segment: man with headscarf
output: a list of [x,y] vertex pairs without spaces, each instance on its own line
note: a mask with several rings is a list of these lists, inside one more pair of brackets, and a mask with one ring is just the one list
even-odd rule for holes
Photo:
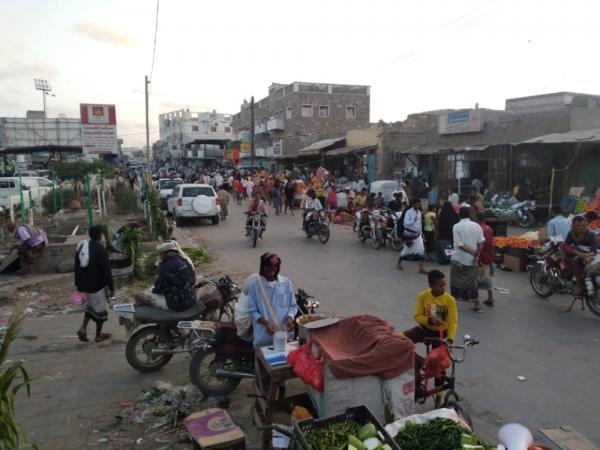
[[135,296],[136,304],[152,306],[162,309],[171,310],[179,312],[185,311],[191,307],[196,299],[195,285],[196,281],[194,266],[192,262],[181,249],[176,240],[169,240],[157,246],[157,250],[160,254],[159,274],[153,287]]
[[96,322],[96,332],[95,341],[100,342],[111,338],[110,333],[102,333],[103,323],[107,320],[108,312],[108,297],[114,296],[114,288],[108,253],[101,242],[102,230],[100,226],[96,225],[89,228],[88,232],[90,239],[82,241],[77,245],[75,257],[75,266],[74,273],[77,290],[86,294],[87,300],[82,326],[77,332],[78,339],[87,343],[87,327],[90,320]]
[[266,253],[261,256],[259,276],[251,278],[248,283],[248,308],[253,324],[253,346],[258,347],[273,345],[273,336],[276,331],[294,331],[294,319],[297,312],[297,307],[292,282],[286,277],[279,275],[282,260],[274,253]]
[[31,274],[34,261],[43,253],[48,241],[46,235],[42,230],[34,226],[27,224],[21,224],[17,225],[9,220],[6,226],[8,231],[19,241],[17,244],[13,245],[12,249],[16,249],[20,258],[21,270],[23,275],[29,275]]

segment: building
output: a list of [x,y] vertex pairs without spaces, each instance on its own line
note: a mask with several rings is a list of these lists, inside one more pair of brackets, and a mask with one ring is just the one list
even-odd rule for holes
[[383,161],[381,177],[403,179],[413,184],[418,191],[420,185],[436,186],[443,194],[452,186],[465,190],[474,178],[483,180],[486,188],[493,192],[509,191],[516,183],[527,181],[540,191],[541,203],[549,202],[564,195],[572,185],[583,186],[591,193],[600,185],[600,116],[600,97],[593,95],[562,92],[507,100],[505,110],[494,110],[481,108],[433,111],[409,115],[405,121],[387,125],[382,132]]
[[[269,88],[268,96],[254,103],[254,153],[257,158],[298,158],[299,150],[323,139],[343,137],[348,130],[368,127],[370,123],[370,86],[301,82],[294,82],[288,85],[273,83]],[[244,101],[239,112],[233,116],[233,131],[239,142],[248,140],[251,123],[251,103]],[[245,153],[242,147],[242,158],[249,157],[249,152]]]
[[228,114],[218,113],[214,110],[210,112],[192,112],[183,109],[159,115],[160,146],[168,152],[171,160],[175,160],[181,165],[187,166],[206,165],[211,161],[222,160],[225,148],[232,138],[232,116]]

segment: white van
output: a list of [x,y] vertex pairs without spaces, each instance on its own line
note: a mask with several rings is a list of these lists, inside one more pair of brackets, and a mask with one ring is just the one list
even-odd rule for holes
[[46,193],[52,190],[52,181],[48,179],[41,177],[0,177],[0,207],[4,207],[8,206],[10,196],[20,196],[20,187],[19,180],[22,180],[24,196],[25,194],[28,198],[31,191],[31,199],[37,204],[41,204],[42,198]]

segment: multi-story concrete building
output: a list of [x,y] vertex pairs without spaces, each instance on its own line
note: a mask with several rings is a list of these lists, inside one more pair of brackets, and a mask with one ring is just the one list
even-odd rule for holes
[[[343,137],[348,130],[368,127],[370,122],[370,87],[362,85],[351,85],[320,83],[294,82],[288,85],[273,83],[269,88],[268,96],[254,103],[255,156],[260,157],[293,158],[297,156],[300,149],[325,138]],[[233,116],[233,131],[237,138],[241,140],[241,135],[251,129],[251,104],[245,100],[239,113]]]
[[173,157],[181,160],[182,164],[189,165],[199,161],[222,159],[224,149],[232,137],[232,116],[228,114],[218,113],[214,110],[210,112],[191,112],[187,110],[179,110],[159,115],[160,140],[166,147]]

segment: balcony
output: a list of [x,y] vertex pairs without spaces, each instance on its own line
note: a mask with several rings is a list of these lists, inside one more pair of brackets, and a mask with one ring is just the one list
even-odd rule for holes
[[274,118],[267,121],[267,131],[283,131],[284,129],[284,120],[282,119]]
[[255,125],[255,134],[267,134],[268,132],[267,127],[267,123],[261,123]]

